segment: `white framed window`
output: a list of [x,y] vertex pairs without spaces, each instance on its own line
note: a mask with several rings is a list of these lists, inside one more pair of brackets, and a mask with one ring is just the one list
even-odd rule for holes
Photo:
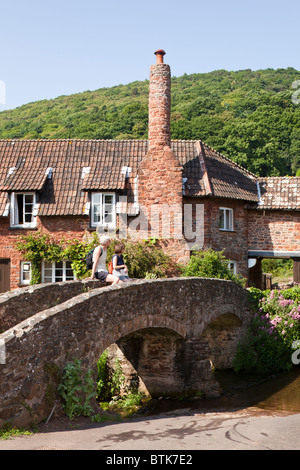
[[91,198],[91,226],[94,227],[98,226],[110,228],[116,228],[116,210],[115,193],[102,193],[92,193]]
[[71,266],[71,261],[63,260],[65,261],[42,261],[42,267],[41,265],[42,273],[42,283],[50,283],[66,281],[75,279],[75,274],[74,276],[73,270]]
[[31,280],[31,262],[25,261],[21,261],[21,265],[20,282],[23,285],[29,285]]
[[236,261],[228,260],[228,267],[232,272],[232,273],[236,275],[237,273],[237,263]]
[[230,208],[220,207],[220,224],[219,229],[225,231],[233,231],[233,209]]
[[11,194],[11,226],[23,228],[32,228],[36,226],[36,215],[37,211],[36,194],[34,193],[20,193],[16,192]]

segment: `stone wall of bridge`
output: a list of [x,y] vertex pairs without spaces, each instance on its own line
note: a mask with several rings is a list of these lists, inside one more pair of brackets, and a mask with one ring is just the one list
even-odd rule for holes
[[[107,347],[118,342],[142,379],[150,394],[163,394],[175,392],[196,393],[200,391],[208,395],[218,393],[218,386],[211,372],[211,362],[222,355],[222,340],[225,360],[228,365],[239,338],[245,333],[250,317],[247,291],[229,281],[195,278],[176,278],[176,279],[142,280],[118,287],[114,286],[100,287],[85,291],[49,308],[40,311],[18,323],[0,335],[0,348],[5,351],[5,359],[0,365],[0,426],[7,422],[22,426],[48,417],[53,405],[50,392],[56,385],[51,371],[55,371],[56,378],[61,375],[66,363],[75,358],[81,359],[83,367],[95,370],[98,358]],[[229,334],[222,335],[226,329]]]
[[86,280],[81,281],[71,281],[47,284],[41,284],[24,287],[13,290],[0,295],[0,334],[9,329],[31,316],[41,311],[64,302],[86,291],[102,286],[107,285],[97,280]]

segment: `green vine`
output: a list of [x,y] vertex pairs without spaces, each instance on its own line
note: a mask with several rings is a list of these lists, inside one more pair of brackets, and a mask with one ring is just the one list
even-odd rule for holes
[[[37,231],[32,234],[20,236],[16,243],[16,247],[21,253],[24,260],[31,261],[32,267],[31,284],[36,284],[41,282],[41,263],[43,260],[48,261],[59,261],[66,260],[71,261],[71,266],[77,279],[83,279],[89,275],[85,260],[87,253],[99,244],[97,232],[93,232],[80,241],[78,239],[57,241],[48,234]],[[121,243],[125,244],[124,258],[129,270],[129,274],[131,278],[149,278],[149,279],[179,275],[180,271],[179,266],[164,252],[157,239],[152,238],[148,240],[136,241],[114,239],[107,251],[107,258],[110,259],[114,253],[115,245]]]
[[72,268],[74,273],[78,279],[84,278],[88,273],[85,262],[85,257],[88,252],[98,244],[98,237],[96,232],[93,232],[88,241],[70,240],[62,240],[58,242],[52,238],[49,234],[42,233],[39,231],[32,234],[19,236],[17,240],[16,245],[17,250],[21,253],[24,259],[31,262],[31,284],[37,284],[41,282],[41,263],[43,260],[51,262],[52,261],[57,261],[68,260],[72,262]]
[[97,364],[98,370],[97,393],[99,401],[108,401],[115,397],[119,397],[125,382],[125,379],[119,359],[116,359],[115,362],[114,367],[109,367],[108,362],[108,354],[107,349],[100,357]]

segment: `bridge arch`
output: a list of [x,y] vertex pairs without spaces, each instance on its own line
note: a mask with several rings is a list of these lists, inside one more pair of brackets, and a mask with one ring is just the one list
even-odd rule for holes
[[175,279],[143,280],[121,286],[96,288],[78,295],[60,304],[35,314],[0,335],[0,343],[5,347],[5,360],[0,366],[0,425],[7,421],[22,425],[31,420],[32,412],[38,421],[49,415],[49,404],[45,400],[49,379],[45,371],[48,365],[54,364],[61,372],[69,360],[80,358],[85,368],[94,368],[101,353],[111,344],[138,331],[153,329],[157,332],[164,330],[178,336],[182,343],[180,359],[183,371],[183,383],[186,390],[204,390],[208,392],[216,386],[211,374],[209,361],[202,349],[201,336],[207,327],[219,317],[229,312],[237,317],[241,321],[240,336],[246,330],[249,319],[248,292],[230,281],[195,278],[173,278]]
[[220,315],[206,327],[201,336],[201,340],[203,343],[203,348],[206,348],[208,356],[212,364],[215,369],[227,369],[231,367],[233,358],[239,341],[241,336],[241,330],[243,329],[243,325],[240,319],[237,315],[228,312]]
[[106,349],[110,344],[114,343],[127,336],[137,331],[151,328],[154,329],[163,328],[173,331],[185,339],[187,335],[187,330],[184,324],[166,315],[162,316],[150,314],[151,315],[145,315],[141,314],[136,318],[125,321],[121,324],[116,327],[112,325],[112,327],[108,329],[104,339],[103,338],[101,342],[102,348]]

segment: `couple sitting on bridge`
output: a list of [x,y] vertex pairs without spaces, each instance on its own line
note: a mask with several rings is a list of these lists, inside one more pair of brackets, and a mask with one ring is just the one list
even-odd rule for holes
[[91,279],[95,278],[100,280],[103,282],[108,282],[114,285],[124,282],[130,281],[128,274],[128,269],[124,262],[122,254],[124,250],[124,245],[122,244],[116,245],[115,250],[115,254],[112,258],[113,270],[110,274],[106,267],[107,255],[107,248],[110,246],[111,240],[108,236],[101,236],[99,242],[100,240],[100,245],[95,248],[93,255],[93,263]]

